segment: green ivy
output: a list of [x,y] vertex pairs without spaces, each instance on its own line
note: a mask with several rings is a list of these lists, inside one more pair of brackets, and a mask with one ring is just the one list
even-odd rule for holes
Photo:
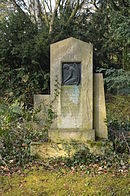
[[5,101],[1,100],[0,101],[0,159],[0,165],[6,163],[10,169],[11,168],[21,166],[23,166],[28,162],[31,160],[30,153],[30,144],[32,141],[43,142],[47,142],[48,140],[48,130],[52,122],[52,121],[54,114],[51,107],[46,108],[47,112],[47,117],[41,129],[38,125],[39,121],[38,114],[40,111],[40,109],[36,109],[35,111],[30,110],[24,107],[24,104],[16,100],[15,102],[11,103],[6,100]]

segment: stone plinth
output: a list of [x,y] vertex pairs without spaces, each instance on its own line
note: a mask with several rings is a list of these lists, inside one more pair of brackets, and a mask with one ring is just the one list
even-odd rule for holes
[[95,131],[94,129],[88,130],[90,129],[72,129],[68,128],[66,129],[55,129],[57,130],[53,129],[49,130],[48,135],[54,142],[61,142],[59,141],[68,142],[74,141],[81,142],[94,141],[95,139]]

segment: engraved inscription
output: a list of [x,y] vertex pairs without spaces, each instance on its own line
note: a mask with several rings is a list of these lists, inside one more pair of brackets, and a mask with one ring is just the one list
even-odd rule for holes
[[73,62],[65,62],[67,63],[62,63],[62,84],[65,85],[79,85],[81,81],[81,63]]

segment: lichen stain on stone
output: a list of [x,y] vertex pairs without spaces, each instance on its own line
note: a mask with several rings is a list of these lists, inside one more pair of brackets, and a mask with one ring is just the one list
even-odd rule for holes
[[70,98],[70,99],[73,103],[78,104],[79,98],[79,87],[76,85],[75,85],[71,95]]

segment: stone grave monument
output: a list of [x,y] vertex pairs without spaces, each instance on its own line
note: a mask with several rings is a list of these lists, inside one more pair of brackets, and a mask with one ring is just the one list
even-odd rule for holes
[[[72,37],[61,41],[51,44],[50,49],[50,95],[34,95],[34,106],[35,108],[43,102],[43,101],[47,103],[52,102],[53,106],[56,116],[49,132],[50,138],[54,141],[69,141],[74,140],[81,141],[85,142],[89,140],[94,141],[96,137],[101,138],[107,139],[108,135],[107,130],[107,126],[105,122],[106,116],[103,76],[99,73],[93,74],[93,45],[77,39]],[[40,115],[41,122],[44,116]],[[58,92],[56,97],[56,92]]]

